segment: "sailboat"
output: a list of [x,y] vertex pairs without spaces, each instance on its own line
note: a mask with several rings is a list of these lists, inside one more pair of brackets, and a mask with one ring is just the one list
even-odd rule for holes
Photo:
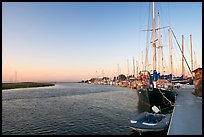
[[[184,58],[185,60],[184,53],[184,37],[182,34],[182,75],[179,77],[174,78],[170,81],[173,82],[175,84],[191,84],[192,86],[193,82],[193,79],[194,78],[185,76],[184,65]],[[190,43],[191,49],[190,47],[191,55],[191,72],[193,69],[193,64],[192,49],[192,35],[190,35]],[[188,64],[187,65],[188,67]]]
[[[137,88],[136,88],[138,92],[137,92],[139,97],[139,101],[141,101],[148,105],[149,105],[150,109],[152,106],[156,106],[162,110],[160,111],[171,110],[172,112],[173,104],[175,103],[175,99],[177,94],[173,89],[173,85],[169,80],[164,78],[161,75],[160,77],[160,73],[157,73],[156,66],[156,31],[157,30],[163,29],[159,27],[156,29],[155,25],[155,16],[154,9],[155,11],[154,3],[153,1],[152,8],[152,29],[149,31],[152,31],[152,41],[151,41],[153,49],[153,72],[152,74],[147,70],[140,71],[139,75],[137,77]],[[172,76],[172,74],[167,77],[169,78],[173,77]],[[167,28],[165,27],[164,27],[162,28]]]

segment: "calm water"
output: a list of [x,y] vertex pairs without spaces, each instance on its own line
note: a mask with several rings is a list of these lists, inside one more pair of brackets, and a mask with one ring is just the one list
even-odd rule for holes
[[147,109],[138,104],[138,97],[136,91],[128,88],[124,88],[107,85],[94,85],[75,83],[58,83],[53,87],[47,87],[24,89],[2,90],[2,134],[65,134],[69,135],[78,134],[101,134],[99,135],[108,134],[118,135],[123,134],[133,134],[129,127],[131,118],[146,110]]

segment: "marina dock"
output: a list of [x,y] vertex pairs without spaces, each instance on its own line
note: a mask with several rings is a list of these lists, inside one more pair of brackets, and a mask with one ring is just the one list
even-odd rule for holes
[[192,85],[184,85],[186,86],[182,86],[181,89],[178,90],[178,96],[176,97],[176,101],[175,106],[173,111],[171,120],[167,134],[168,135],[202,135],[202,97],[197,97],[192,94],[193,89],[194,91],[194,86]]

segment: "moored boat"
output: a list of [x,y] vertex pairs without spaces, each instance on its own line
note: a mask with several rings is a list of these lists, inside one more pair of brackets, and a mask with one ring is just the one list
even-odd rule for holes
[[[153,59],[152,63],[152,67],[153,67],[150,71],[146,71],[150,69],[146,67],[144,71],[140,71],[139,75],[137,77],[137,88],[139,99],[150,106],[157,105],[155,106],[160,107],[161,111],[163,109],[172,108],[173,104],[175,103],[176,93],[173,89],[174,88],[173,84],[169,79],[173,78],[172,77],[172,70],[169,75],[167,75],[163,78],[163,73],[166,71],[164,70],[163,53],[161,58],[159,55],[161,55],[159,53],[163,52],[162,48],[161,39],[160,29],[169,28],[169,37],[171,37],[171,27],[169,26],[164,27],[160,27],[160,22],[159,11],[158,14],[158,28],[156,28],[155,11],[154,1],[152,4],[152,28],[144,31],[151,31],[152,33],[152,38],[151,42],[150,42],[153,48],[152,59]],[[159,52],[158,52],[158,62],[157,61],[157,55],[156,48],[160,48]],[[156,37],[156,31],[158,31],[158,40]],[[171,61],[170,65],[172,69],[172,65],[172,60]],[[171,60],[172,58],[171,54],[170,53],[170,58]],[[162,63],[159,62],[162,60]],[[162,67],[159,65],[162,64]],[[170,44],[171,48],[172,44]],[[160,75],[160,71],[161,73],[162,75]],[[157,68],[157,62],[158,66]],[[151,75],[150,73],[151,70]]]
[[158,132],[163,131],[167,129],[168,129],[168,128],[170,121],[171,117],[171,113],[167,114],[155,114],[147,112],[144,112],[140,114],[135,118],[131,120],[130,121],[131,125],[130,128],[135,131],[139,132],[141,134],[145,132]]
[[151,79],[152,79],[150,73],[147,71],[142,71],[139,74],[138,78],[137,76],[137,91],[139,98],[139,100],[143,102],[149,106],[149,107],[154,106],[154,105],[158,107],[162,110],[167,110],[167,108],[172,108],[173,104],[175,103],[176,93],[171,88],[157,87],[157,85],[153,86]]

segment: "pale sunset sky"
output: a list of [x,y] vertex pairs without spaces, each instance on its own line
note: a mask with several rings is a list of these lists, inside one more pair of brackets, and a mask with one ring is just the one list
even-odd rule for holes
[[[60,2],[2,2],[2,82],[9,82],[14,81],[16,75],[18,81],[69,81],[67,82],[86,80],[95,77],[102,77],[102,75],[112,77],[118,75],[118,64],[120,68],[120,72],[126,75],[128,72],[127,62],[129,62],[129,74],[133,74],[133,56],[141,69],[142,60],[145,60],[145,48],[149,48],[148,58],[150,65],[152,60],[151,53],[151,34],[141,30],[148,29],[148,19],[149,21],[149,28],[151,28],[151,2]],[[156,12],[160,12],[160,27],[171,26],[181,47],[181,36],[184,35],[185,39],[185,54],[190,66],[190,34],[192,34],[194,62],[194,67],[202,67],[202,2],[155,2]],[[181,75],[181,53],[173,37],[173,57],[174,71]],[[168,67],[169,56],[168,45],[168,28],[161,29],[162,37],[162,43],[164,47],[164,51],[166,67]],[[188,69],[185,64],[186,73],[188,73]]]

